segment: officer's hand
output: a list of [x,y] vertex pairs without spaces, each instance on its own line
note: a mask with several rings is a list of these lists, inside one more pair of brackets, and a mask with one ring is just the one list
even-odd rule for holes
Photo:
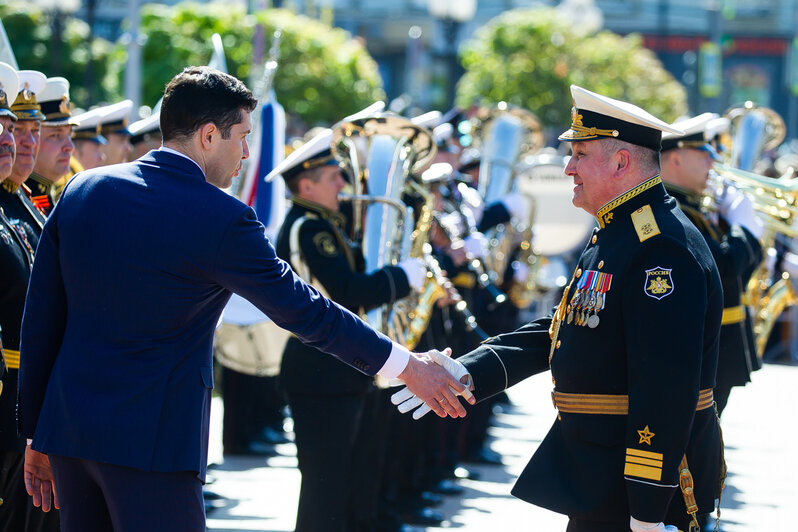
[[49,512],[51,507],[60,508],[52,471],[47,454],[37,452],[28,445],[25,452],[24,467],[24,481],[27,493],[32,497],[34,506],[39,507],[45,512]]
[[639,521],[633,517],[630,517],[630,528],[632,532],[678,532],[678,527],[671,525],[665,525],[662,522],[654,523]]
[[531,204],[528,198],[519,193],[512,192],[501,198],[501,201],[511,217],[521,220],[528,220],[531,213]]
[[[454,395],[462,395],[471,405],[476,402],[471,392],[473,385],[470,375],[465,367],[459,362],[450,358],[451,349],[447,348],[444,352],[433,350],[427,352],[422,355],[425,359],[430,361],[444,369],[451,381],[446,388],[438,390],[444,396],[436,395],[430,400],[416,393],[410,384],[392,396],[391,400],[402,414],[414,410],[413,419],[419,419],[431,410],[442,417],[441,410],[453,417],[465,417],[465,410]],[[452,415],[452,410],[456,411],[458,415]],[[401,374],[400,379],[404,380]]]
[[412,258],[400,262],[397,264],[404,272],[408,280],[409,285],[415,290],[419,292],[422,288],[427,274],[427,269],[423,261],[418,258]]
[[735,188],[730,186],[725,191],[724,195],[719,204],[719,211],[730,223],[739,225],[747,229],[757,238],[761,238],[764,232],[764,226],[762,222],[756,214],[753,204],[747,194]]
[[472,258],[484,258],[487,254],[488,242],[485,236],[479,232],[474,232],[464,239],[464,247],[467,254]]

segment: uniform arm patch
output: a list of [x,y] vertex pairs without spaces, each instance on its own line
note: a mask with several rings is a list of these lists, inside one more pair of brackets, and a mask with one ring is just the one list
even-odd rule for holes
[[328,232],[322,232],[317,234],[313,237],[313,241],[319,253],[325,257],[336,257],[339,253],[333,235]]

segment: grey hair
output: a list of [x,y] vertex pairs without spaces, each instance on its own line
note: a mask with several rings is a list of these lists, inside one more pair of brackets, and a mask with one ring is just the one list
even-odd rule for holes
[[629,151],[633,159],[637,161],[638,165],[643,173],[654,175],[660,171],[660,156],[659,152],[654,150],[613,138],[606,138],[601,141],[603,154],[607,157],[622,149]]

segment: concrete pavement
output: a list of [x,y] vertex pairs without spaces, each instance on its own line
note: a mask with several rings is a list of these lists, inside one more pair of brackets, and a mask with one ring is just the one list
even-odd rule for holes
[[[729,475],[722,502],[722,530],[726,532],[790,531],[797,530],[794,508],[798,505],[798,417],[794,411],[798,400],[798,366],[768,365],[753,375],[753,382],[732,392],[722,423]],[[472,466],[482,474],[479,481],[460,480],[466,492],[460,497],[448,497],[439,509],[448,517],[443,528],[456,528],[465,532],[494,530],[563,531],[567,518],[519,501],[509,494],[514,481],[546,433],[555,415],[550,398],[550,376],[545,374],[524,381],[508,392],[514,406],[496,416],[496,424],[491,430],[491,448],[504,456],[505,466]],[[217,481],[209,488],[227,499],[220,502],[221,507],[209,513],[208,529],[215,532],[248,531],[252,530],[278,532],[293,530],[300,479],[296,466],[295,450],[292,444],[277,446],[280,456],[268,459],[240,458],[223,460],[221,453],[221,401],[216,399],[212,411],[211,461],[221,464],[211,470]]]

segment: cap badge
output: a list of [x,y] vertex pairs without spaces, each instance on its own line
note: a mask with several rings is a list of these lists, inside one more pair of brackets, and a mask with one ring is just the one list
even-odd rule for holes
[[68,114],[69,112],[69,103],[68,98],[67,96],[63,96],[59,105],[59,112],[64,114]]

